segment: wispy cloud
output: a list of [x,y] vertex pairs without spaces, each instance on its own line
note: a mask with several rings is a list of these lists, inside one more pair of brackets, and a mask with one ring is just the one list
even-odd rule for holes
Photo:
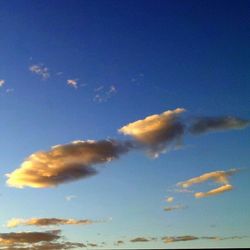
[[67,82],[68,85],[72,87],[77,88],[78,86],[78,79],[68,79]]
[[161,114],[157,114],[146,117],[145,119],[136,121],[128,124],[119,129],[120,133],[131,136],[140,143],[144,144],[146,146],[150,149],[150,153],[156,158],[159,154],[159,153],[164,151],[166,147],[169,143],[174,142],[180,145],[180,140],[184,133],[184,125],[179,119],[179,117],[185,110],[181,108],[176,108],[178,109],[166,111]]
[[197,240],[200,238],[195,236],[190,235],[186,235],[184,236],[173,236],[163,237],[162,240],[166,243],[170,243],[184,241],[188,241]]
[[141,242],[148,242],[152,240],[151,238],[141,237],[136,237],[138,238],[131,239],[130,242],[136,243]]
[[71,219],[51,218],[33,218],[29,219],[11,218],[7,223],[7,227],[11,228],[19,226],[49,226],[72,225],[87,225],[92,224],[98,222],[96,221],[95,221],[87,219],[81,220]]
[[98,87],[94,90],[95,94],[94,99],[92,99],[96,102],[100,103],[105,102],[117,93],[117,89],[115,85],[111,85],[107,90],[104,86],[100,86]]
[[219,187],[211,190],[207,192],[199,192],[195,193],[195,197],[197,198],[201,198],[210,196],[217,195],[224,192],[229,191],[231,191],[233,188],[233,186],[229,184],[225,184],[225,185]]
[[4,83],[5,85],[5,80],[1,79],[0,80],[0,87],[3,87]]
[[75,195],[69,195],[64,198],[68,201],[70,201],[77,198],[77,196]]
[[177,185],[182,187],[183,188],[187,188],[195,184],[201,183],[210,180],[212,180],[218,183],[224,184],[228,184],[229,182],[229,177],[240,171],[239,169],[234,169],[236,168],[225,171],[217,171],[206,173],[200,176],[192,178],[182,182],[177,183]]
[[186,181],[177,183],[177,185],[183,188],[187,188],[195,184],[197,184],[205,182],[209,180],[211,180],[216,183],[222,185],[218,187],[213,189],[212,189],[207,192],[197,192],[193,195],[197,198],[201,198],[216,195],[223,193],[227,191],[231,191],[233,188],[233,186],[229,184],[229,177],[235,174],[241,170],[239,169],[234,169],[236,168],[225,171],[217,171],[206,173],[200,176],[192,178]]
[[43,80],[45,80],[49,78],[50,76],[49,69],[43,65],[41,64],[33,64],[35,65],[31,65],[29,68],[29,70],[33,73],[38,75],[42,77]]
[[214,132],[226,130],[235,129],[242,129],[250,125],[250,120],[247,120],[235,117],[229,116],[224,116],[220,117],[203,117],[195,118],[189,130],[192,134],[200,134],[208,132]]
[[43,151],[37,152],[31,155],[22,163],[20,167],[11,173],[6,175],[8,179],[7,184],[13,187],[21,188],[26,186],[36,188],[43,188],[56,186],[63,183],[88,177],[97,174],[97,170],[91,165],[106,163],[118,158],[121,155],[131,150],[132,144],[128,142],[120,142],[113,140],[102,140],[100,141],[75,141],[69,144],[53,146],[50,151]]
[[164,208],[164,211],[169,212],[175,210],[182,209],[186,209],[187,207],[188,206],[180,205],[176,205],[174,206],[169,206]]

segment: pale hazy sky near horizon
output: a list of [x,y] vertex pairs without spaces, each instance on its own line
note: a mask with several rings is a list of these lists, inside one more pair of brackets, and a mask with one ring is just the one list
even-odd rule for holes
[[1,57],[0,78],[0,113],[1,117],[0,164],[0,194],[1,212],[0,249],[62,249],[171,248],[250,247],[250,201],[249,197],[250,133],[249,125],[250,113],[250,53],[249,42],[250,20],[250,1],[190,1],[130,0],[126,1],[104,0],[43,1],[13,0],[0,2],[0,53]]

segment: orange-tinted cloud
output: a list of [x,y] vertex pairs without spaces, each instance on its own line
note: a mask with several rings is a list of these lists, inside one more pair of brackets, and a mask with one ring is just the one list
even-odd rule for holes
[[207,192],[199,192],[195,193],[195,197],[197,198],[201,198],[210,196],[217,195],[224,192],[229,191],[231,191],[233,188],[233,186],[229,184],[224,184],[226,185],[223,185],[217,188],[211,190]]
[[8,179],[7,184],[13,187],[21,188],[26,186],[36,188],[40,188],[53,187],[63,183],[89,177],[97,174],[97,172],[93,165],[109,162],[117,158],[122,154],[126,153],[132,146],[132,144],[128,142],[119,142],[112,140],[103,140],[99,141],[75,141],[71,143],[63,145],[57,145],[52,147],[50,151],[39,151],[29,156],[21,165],[18,169],[7,175]]
[[178,109],[166,111],[161,114],[152,115],[145,118],[146,119],[136,121],[128,124],[119,129],[119,132],[125,135],[132,136],[135,140],[149,148],[152,155],[156,157],[160,152],[164,151],[167,144],[174,142],[179,143],[180,139],[184,133],[184,125],[179,119],[180,116],[185,110],[181,108],[176,108]]

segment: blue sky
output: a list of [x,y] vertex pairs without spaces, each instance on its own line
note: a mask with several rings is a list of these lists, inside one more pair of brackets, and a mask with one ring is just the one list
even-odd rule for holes
[[[149,116],[184,107],[186,111],[181,115],[185,124],[198,117],[235,117],[249,122],[250,112],[249,91],[250,67],[249,32],[249,11],[250,5],[247,1],[57,1],[2,1],[0,11],[0,28],[2,35],[0,41],[1,64],[0,71],[0,124],[1,138],[0,145],[1,179],[0,187],[2,212],[0,216],[1,234],[10,232],[43,231],[50,229],[24,225],[14,228],[6,228],[6,222],[12,218],[52,218],[104,220],[105,222],[88,225],[61,225],[62,234],[71,242],[96,243],[99,248],[166,248],[249,247],[249,231],[250,215],[247,209],[249,205],[249,167],[250,129],[246,126],[242,129],[224,129],[199,135],[185,134],[182,139],[182,147],[162,153],[156,158],[150,158],[144,150],[131,150],[113,161],[95,165],[99,173],[92,177],[64,183],[53,188],[33,188],[29,186],[22,189],[7,186],[7,175],[20,167],[25,158],[38,151],[50,151],[52,146],[68,144],[74,141],[99,140],[112,138],[118,141],[132,140],[137,141],[136,137],[118,133],[118,129]],[[171,191],[180,182],[215,171],[226,171],[233,168],[243,170],[231,177],[229,182],[233,187],[232,191],[199,199],[193,197],[193,193],[178,193]],[[244,238],[238,239],[211,240],[203,239],[166,243],[159,239],[163,237],[176,237],[191,235],[201,238],[206,236],[229,237],[238,236]],[[202,183],[190,189],[205,192],[215,187],[213,180],[212,184]],[[133,243],[129,241],[137,237],[157,237],[149,242]],[[163,207],[180,204],[188,208],[166,212]],[[164,199],[169,196],[174,196],[174,203],[168,204]],[[76,196],[68,202],[65,197],[70,195]],[[119,245],[113,245],[118,239],[125,242]]]

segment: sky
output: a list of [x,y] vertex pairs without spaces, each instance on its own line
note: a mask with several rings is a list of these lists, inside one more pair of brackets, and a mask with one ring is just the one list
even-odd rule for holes
[[250,147],[250,70],[249,32],[250,28],[250,1],[193,1],[129,0],[125,1],[103,0],[56,0],[50,1],[13,0],[0,2],[0,53],[1,57],[0,78],[0,114],[1,118],[0,163],[0,249],[136,249],[201,248],[250,247],[249,151]]

